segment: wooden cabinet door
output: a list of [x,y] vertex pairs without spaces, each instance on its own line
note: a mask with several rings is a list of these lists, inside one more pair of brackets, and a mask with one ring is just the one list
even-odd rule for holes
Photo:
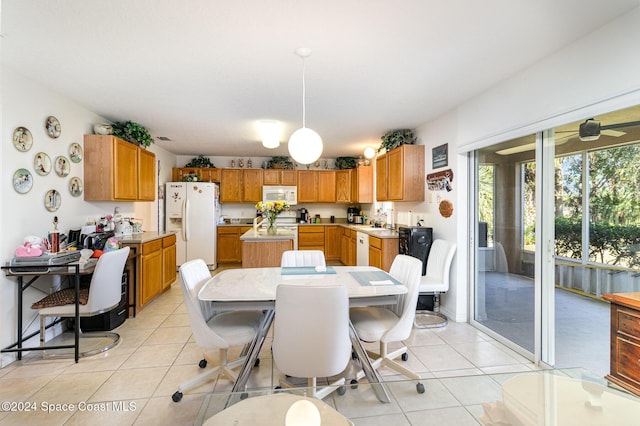
[[318,176],[316,171],[298,171],[298,176],[297,174],[298,182],[297,186],[298,190],[298,203],[311,202],[317,202],[317,196]]
[[243,197],[242,193],[243,185],[243,169],[222,169],[220,183],[220,203],[231,202],[243,202]]
[[388,184],[387,167],[387,154],[381,156],[376,159],[376,197],[377,201],[384,201],[388,200],[387,195]]
[[149,254],[142,255],[141,262],[141,268],[142,282],[140,298],[141,305],[146,304],[162,291],[163,276],[163,254],[162,250],[157,250]]
[[163,249],[163,282],[162,289],[164,290],[170,287],[176,279],[176,253],[177,251],[175,243]]
[[280,170],[274,169],[265,169],[263,172],[263,184],[266,185],[279,185],[281,181],[280,177],[281,175]]
[[135,201],[138,197],[138,152],[139,148],[135,145],[114,137],[114,163],[115,167],[114,174],[114,198],[118,200],[130,200]]
[[349,249],[349,237],[346,233],[346,230],[343,230],[343,232],[341,236],[341,243],[340,260],[343,265],[348,265],[349,259],[348,255]]
[[304,226],[302,225],[298,227],[298,245],[299,249],[310,250],[320,250],[324,252],[325,248],[325,226],[309,225]]
[[388,183],[387,190],[388,200],[392,201],[403,200],[404,198],[404,166],[403,149],[395,149],[387,153],[387,171]]
[[217,262],[241,262],[241,256],[239,248],[240,244],[239,236],[239,227],[217,227]]
[[263,173],[262,169],[244,169],[243,172],[243,202],[257,202],[262,200]]
[[297,174],[295,170],[281,170],[280,178],[281,176],[280,184],[286,186],[296,186],[297,182]]
[[342,228],[339,226],[325,226],[325,241],[324,245],[325,259],[328,260],[340,260],[341,250]]
[[336,178],[336,191],[335,189],[337,203],[348,203],[352,201],[352,178],[353,172],[357,169],[353,169],[349,170],[339,170],[335,172]]
[[336,203],[336,171],[318,171],[318,182],[317,201],[327,203]]
[[351,170],[351,202],[368,203],[373,203],[374,198],[373,193],[373,166],[362,166]]
[[382,269],[382,254],[381,250],[377,248],[370,245],[369,248],[369,266],[373,266]]
[[154,153],[144,149],[138,149],[139,161],[138,193],[138,199],[144,201],[154,201],[156,193],[156,177],[155,168],[156,158]]

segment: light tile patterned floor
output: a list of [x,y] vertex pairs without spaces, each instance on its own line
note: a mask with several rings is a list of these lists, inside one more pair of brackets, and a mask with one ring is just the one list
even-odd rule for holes
[[[178,282],[168,291],[116,330],[123,338],[118,346],[104,354],[82,359],[76,364],[70,359],[43,359],[39,353],[28,353],[23,359],[0,370],[0,400],[31,404],[32,411],[0,411],[0,425],[81,425],[189,425],[194,423],[206,395],[212,392],[229,392],[232,383],[222,379],[205,384],[187,393],[178,404],[171,399],[179,384],[199,374],[201,353],[193,341]],[[450,323],[446,327],[438,329],[415,329],[406,343],[409,348],[409,359],[406,365],[428,379],[426,393],[419,396],[415,391],[415,384],[409,384],[389,370],[381,371],[386,381],[399,381],[389,384],[398,404],[380,404],[361,393],[351,392],[333,399],[335,407],[359,425],[394,424],[476,424],[482,410],[478,403],[500,399],[499,377],[509,373],[537,370],[535,365],[468,324]],[[249,381],[249,388],[269,388],[277,385],[280,375],[272,364],[269,338],[262,347],[260,367],[254,369]],[[74,411],[62,404],[72,404]],[[45,412],[44,407],[51,407],[51,412]],[[232,355],[240,349],[234,348]]]

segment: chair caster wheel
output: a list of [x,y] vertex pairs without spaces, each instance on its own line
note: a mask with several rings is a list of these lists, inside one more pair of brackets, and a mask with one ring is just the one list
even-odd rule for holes
[[343,395],[346,393],[346,387],[344,386],[339,386],[337,390],[338,395],[342,396]]
[[403,353],[401,357],[402,361],[407,361],[408,359],[408,353],[404,352],[406,353]]
[[248,393],[244,392],[240,395],[240,399],[243,400],[248,398]]
[[354,352],[352,352],[351,356],[352,360],[357,360],[358,358],[357,354]]
[[260,360],[258,357],[254,363],[254,367],[258,367],[260,364]]
[[172,396],[172,400],[177,403],[178,402],[182,399],[183,395],[183,393],[179,391],[176,391]]
[[202,359],[199,363],[200,364],[198,364],[200,368],[205,368],[207,365],[207,361],[206,359]]
[[419,394],[423,394],[425,392],[425,388],[423,384],[421,383],[417,383],[416,387],[417,391]]
[[352,390],[353,389],[357,389],[358,387],[358,381],[356,379],[352,379],[350,382]]

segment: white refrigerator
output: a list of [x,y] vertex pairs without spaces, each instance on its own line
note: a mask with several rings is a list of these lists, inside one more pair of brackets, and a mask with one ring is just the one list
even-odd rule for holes
[[219,199],[219,188],[217,184],[205,182],[167,182],[166,187],[165,199],[166,213],[165,217],[167,231],[174,231],[177,235],[177,246],[176,263],[178,267],[187,261],[200,258],[204,260],[211,271],[217,267],[216,256],[217,223],[220,212]]

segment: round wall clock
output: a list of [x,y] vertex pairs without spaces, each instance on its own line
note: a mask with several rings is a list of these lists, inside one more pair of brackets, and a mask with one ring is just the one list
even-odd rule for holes
[[70,146],[69,150],[69,154],[70,158],[73,163],[77,163],[81,162],[83,154],[82,147],[77,143],[72,143]]
[[52,164],[50,158],[45,152],[40,152],[35,155],[34,160],[34,169],[37,174],[42,176],[46,176],[50,173]]
[[25,127],[17,127],[13,133],[13,142],[15,147],[20,151],[25,152],[29,150],[33,144],[33,140],[31,132]]
[[21,194],[24,194],[30,191],[33,185],[33,178],[31,174],[27,169],[22,168],[13,173],[13,186],[16,191]]
[[61,132],[61,126],[59,121],[56,117],[52,116],[50,116],[46,118],[45,126],[48,136],[52,138],[57,138],[60,136]]

